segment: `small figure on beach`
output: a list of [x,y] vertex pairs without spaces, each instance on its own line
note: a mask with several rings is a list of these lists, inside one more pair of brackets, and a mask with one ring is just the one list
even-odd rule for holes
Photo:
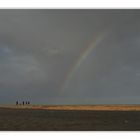
[[22,103],[24,107],[24,100]]
[[28,103],[26,100],[25,104],[27,105]]
[[16,101],[16,105],[18,105],[18,101]]
[[30,101],[28,101],[28,105],[30,105]]

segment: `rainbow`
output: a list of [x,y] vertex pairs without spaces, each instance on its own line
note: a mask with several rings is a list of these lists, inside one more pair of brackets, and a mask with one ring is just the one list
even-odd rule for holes
[[64,81],[61,87],[61,93],[63,94],[65,90],[66,90],[68,86],[70,81],[78,69],[82,63],[94,48],[98,46],[103,40],[104,38],[105,40],[106,35],[107,37],[109,32],[105,31],[102,32],[97,34],[96,36],[90,45],[85,48],[80,54],[77,60],[72,66],[66,75],[64,79]]

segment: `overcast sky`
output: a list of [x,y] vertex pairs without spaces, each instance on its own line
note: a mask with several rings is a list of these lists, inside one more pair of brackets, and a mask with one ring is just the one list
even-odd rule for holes
[[140,10],[0,10],[0,104],[13,104],[17,100],[21,101],[25,100],[29,100],[34,104],[136,104],[140,103]]

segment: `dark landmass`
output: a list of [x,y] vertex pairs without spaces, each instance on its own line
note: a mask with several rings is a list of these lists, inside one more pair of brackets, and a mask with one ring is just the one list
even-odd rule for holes
[[25,109],[16,108],[18,109],[8,108],[0,108],[0,130],[3,131],[118,131],[129,130],[133,131],[136,130],[140,130],[140,111],[110,111],[104,110],[106,111],[96,110],[53,110],[33,109]]

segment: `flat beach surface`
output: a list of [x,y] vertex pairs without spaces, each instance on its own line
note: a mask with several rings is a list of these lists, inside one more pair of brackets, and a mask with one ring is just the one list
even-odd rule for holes
[[136,130],[140,130],[140,106],[133,105],[129,106],[125,106],[119,105],[120,106],[110,105],[105,105],[107,106],[102,105],[100,106],[23,106],[1,106],[0,109],[0,130],[3,131],[84,131],[82,130],[89,131],[116,131],[125,130],[123,131],[129,130],[133,131]]

